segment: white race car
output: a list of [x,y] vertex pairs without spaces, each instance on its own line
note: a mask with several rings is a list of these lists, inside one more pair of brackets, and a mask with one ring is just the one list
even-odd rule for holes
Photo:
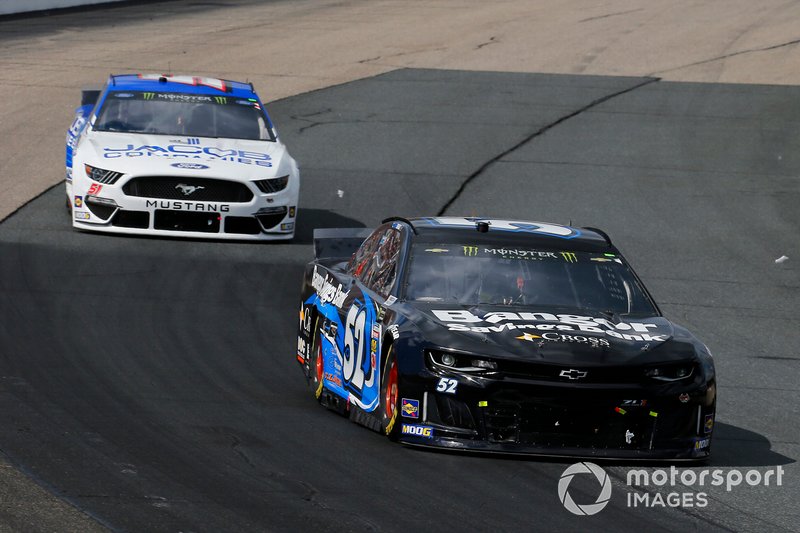
[[252,84],[200,77],[132,74],[111,76],[103,90],[83,90],[83,98],[66,138],[66,182],[67,206],[71,213],[74,227],[82,230],[168,236],[247,240],[290,240],[295,232],[300,182],[298,166],[280,140]]

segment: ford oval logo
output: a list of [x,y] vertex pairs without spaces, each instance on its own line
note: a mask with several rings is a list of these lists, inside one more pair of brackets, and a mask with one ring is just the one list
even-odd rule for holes
[[205,165],[196,163],[184,162],[176,163],[170,165],[177,168],[197,170],[208,169],[209,167]]

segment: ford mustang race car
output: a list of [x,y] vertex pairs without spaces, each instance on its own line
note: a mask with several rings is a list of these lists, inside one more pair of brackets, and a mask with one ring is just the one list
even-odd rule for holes
[[634,459],[704,459],[709,456],[716,401],[715,368],[709,349],[688,331],[664,318],[642,283],[604,231],[546,223],[447,217],[387,220],[374,231],[354,229],[317,229],[314,236],[315,259],[307,265],[302,289],[296,355],[315,396],[323,405],[405,444],[477,451]]
[[297,165],[279,139],[262,103],[250,84],[200,77],[140,74],[111,76],[104,88],[84,90],[82,101],[66,137],[66,182],[67,208],[71,213],[74,227],[83,230],[168,236],[262,240],[284,240],[292,238],[295,230],[299,189],[299,173]]

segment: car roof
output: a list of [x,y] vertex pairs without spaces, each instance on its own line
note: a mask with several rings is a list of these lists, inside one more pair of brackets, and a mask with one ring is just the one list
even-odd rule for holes
[[107,85],[110,91],[151,91],[220,96],[228,96],[248,98],[256,97],[252,84],[214,78],[195,76],[177,76],[166,74],[123,74],[123,75],[110,75]]
[[[412,225],[415,239],[424,242],[436,242],[445,243],[530,246],[569,250],[608,251],[614,248],[608,235],[596,228],[581,228],[546,222],[497,219],[474,217],[421,217],[408,219],[393,219]],[[479,225],[484,227],[487,231],[479,231]]]

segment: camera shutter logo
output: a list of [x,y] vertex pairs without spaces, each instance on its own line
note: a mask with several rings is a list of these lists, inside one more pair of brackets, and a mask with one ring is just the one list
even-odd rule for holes
[[[608,503],[610,499],[612,487],[610,479],[603,469],[594,463],[588,462],[581,462],[569,466],[563,473],[558,484],[558,494],[561,502],[567,510],[576,515],[594,515],[601,511]],[[593,474],[602,487],[599,495],[594,504],[586,504],[582,505],[576,504],[568,492],[568,489],[573,477],[578,474]]]

